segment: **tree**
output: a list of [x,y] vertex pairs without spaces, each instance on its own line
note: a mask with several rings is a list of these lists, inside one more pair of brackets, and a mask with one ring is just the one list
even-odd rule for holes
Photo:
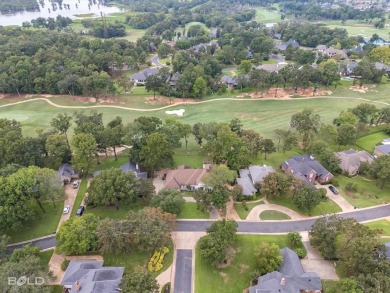
[[141,149],[139,156],[143,166],[144,166],[150,170],[151,174],[156,170],[163,167],[168,167],[172,165],[173,161],[173,151],[170,147],[165,135],[158,133],[153,133],[147,137],[146,143]]
[[260,193],[267,198],[276,198],[281,196],[287,192],[289,187],[289,179],[287,175],[274,172],[273,172],[265,176],[262,184],[260,189]]
[[377,62],[381,62],[386,64],[390,64],[390,48],[386,46],[378,46],[371,50],[370,55],[370,56],[371,61]]
[[260,152],[263,153],[264,153],[264,158],[266,161],[267,157],[267,154],[270,154],[276,151],[274,143],[271,139],[263,139],[260,144]]
[[98,243],[96,233],[96,229],[98,225],[98,220],[94,214],[85,214],[81,217],[73,217],[66,221],[62,223],[59,230],[56,235],[57,244],[56,247],[56,251],[59,253],[65,253],[66,255],[75,254],[82,254],[89,251],[95,251],[98,247]]
[[330,293],[336,293],[340,292],[353,293],[363,293],[365,292],[358,287],[360,287],[356,281],[356,280],[349,278],[345,279],[341,279],[337,287],[330,288],[329,290],[326,290]]
[[159,207],[165,212],[177,215],[182,211],[185,202],[180,192],[176,190],[163,189],[162,188],[157,195],[153,197],[151,202],[151,206],[155,207]]
[[104,134],[107,145],[112,147],[114,152],[115,160],[117,160],[117,156],[116,147],[122,145],[123,141],[124,132],[124,128],[121,117],[117,116],[117,117],[108,123],[106,128],[104,130]]
[[197,77],[192,88],[192,90],[196,98],[197,97],[199,99],[205,96],[207,89],[207,85],[203,77]]
[[248,148],[249,152],[254,156],[257,157],[258,153],[261,152],[262,146],[262,141],[263,139],[260,134],[259,134],[253,130],[244,130],[243,129],[241,138]]
[[271,243],[261,242],[255,249],[253,255],[256,264],[256,268],[260,275],[263,275],[270,272],[277,270],[281,265],[283,261],[283,257],[277,244]]
[[224,186],[229,183],[234,181],[235,177],[235,172],[229,169],[227,166],[223,165],[218,165],[214,167],[204,176],[203,180],[206,185],[211,187]]
[[346,145],[350,144],[351,145],[355,144],[357,137],[357,131],[355,125],[345,124],[340,126],[337,129],[338,134],[337,139],[339,146],[338,148],[339,150],[341,145]]
[[171,233],[175,227],[175,216],[169,213],[165,213],[159,208],[147,207],[137,212],[131,211],[127,214],[125,221],[129,223],[134,229],[134,245],[140,249],[145,250],[150,252],[166,245],[171,239]]
[[69,115],[65,113],[66,114],[57,114],[57,116],[51,120],[51,126],[57,130],[61,133],[65,135],[68,144],[69,150],[70,148],[69,141],[67,136],[67,132],[71,126],[72,117]]
[[203,237],[199,240],[198,245],[200,252],[201,257],[205,259],[206,262],[212,266],[216,266],[224,262],[229,257],[228,248],[235,242],[236,236],[237,226],[238,226],[236,222],[232,220],[226,221],[227,220],[222,220],[213,223],[207,230],[207,235]]
[[328,88],[333,82],[337,82],[340,80],[339,67],[335,60],[331,59],[328,60],[323,62],[322,62],[318,65],[317,70],[321,73],[321,77],[323,81],[323,82]]
[[53,157],[54,164],[57,168],[62,162],[66,162],[71,159],[71,155],[69,147],[68,142],[65,135],[56,133],[56,134],[49,135],[47,139],[46,140],[45,147],[48,154],[52,159]]
[[122,204],[136,201],[136,179],[133,172],[129,172],[125,173],[120,169],[116,169],[112,168],[107,170],[102,171],[91,183],[88,189],[88,203],[91,205],[114,205],[118,211],[120,204]]
[[127,253],[131,251],[134,247],[134,240],[136,236],[134,233],[134,228],[131,223],[125,221],[107,218],[98,223],[96,230],[96,235],[98,240],[99,246],[99,250],[103,253]]
[[310,212],[312,209],[314,207],[320,203],[322,199],[322,196],[320,192],[308,186],[306,186],[297,191],[294,196],[293,201],[296,206],[301,210]]
[[188,143],[188,137],[191,133],[192,135],[192,128],[190,124],[181,124],[181,123],[177,126],[179,126],[179,131],[181,136],[184,137],[186,146],[186,152],[188,149],[187,150]]
[[1,264],[7,260],[9,255],[9,252],[7,246],[11,239],[10,237],[4,234],[0,236],[0,264]]
[[269,81],[270,73],[262,69],[258,70],[257,68],[256,70],[252,70],[250,77],[250,82],[253,87],[258,91],[262,91],[261,92],[263,96],[263,92],[271,87],[271,85]]
[[138,180],[136,180],[136,192],[137,198],[141,198],[146,202],[150,201],[153,197],[155,194],[155,187],[153,183],[153,180],[144,178],[138,178]]
[[340,166],[339,168],[340,161],[341,161],[339,157],[335,155],[334,151],[328,147],[328,143],[321,141],[316,141],[311,145],[309,149],[310,151],[323,166],[330,171],[336,173],[340,172]]
[[349,109],[349,111],[356,115],[359,121],[360,122],[371,125],[374,124],[374,121],[378,114],[379,110],[375,105],[370,104],[366,103],[362,103],[355,107],[356,108]]
[[93,154],[96,148],[96,141],[94,136],[90,133],[77,133],[72,138],[72,144],[74,147],[74,155],[72,159],[72,164],[82,172],[85,174],[89,174],[89,171],[91,167],[93,158]]
[[248,74],[252,68],[253,65],[252,64],[250,60],[242,60],[238,68],[245,73]]
[[202,145],[203,137],[202,132],[202,128],[203,124],[199,123],[195,123],[193,126],[192,131],[193,136],[194,134],[195,139],[200,147]]
[[373,177],[377,179],[381,189],[383,189],[384,186],[387,181],[387,184],[390,180],[390,155],[385,155],[387,156],[381,156],[374,160],[371,165],[369,171],[369,172]]
[[123,277],[122,276],[121,282],[119,286],[121,288],[121,292],[126,293],[159,293],[159,286],[157,282],[153,276],[146,270],[136,270],[128,273]]
[[287,234],[287,240],[290,246],[295,247],[299,246],[302,242],[302,237],[299,232],[293,231],[292,231]]
[[384,70],[380,70],[376,69],[373,63],[366,59],[363,59],[353,70],[353,75],[359,77],[359,85],[361,88],[364,83],[371,82],[380,83],[381,79],[384,74]]
[[164,81],[164,79],[159,74],[155,74],[153,75],[149,75],[146,79],[145,84],[145,88],[149,93],[149,91],[153,91],[153,97],[155,100],[155,95],[156,91],[160,91],[158,90],[163,87]]
[[349,111],[342,111],[339,116],[333,120],[333,124],[337,126],[339,126],[347,124],[354,125],[357,123],[358,119],[358,118],[356,115]]
[[314,114],[312,109],[303,109],[302,111],[293,115],[290,122],[291,127],[296,128],[299,133],[303,135],[302,141],[303,145],[305,148],[308,146],[309,138],[312,133],[317,133],[319,129],[320,125],[320,117],[318,114]]

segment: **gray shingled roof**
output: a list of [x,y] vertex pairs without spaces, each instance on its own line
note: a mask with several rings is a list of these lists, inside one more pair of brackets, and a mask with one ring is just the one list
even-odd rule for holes
[[324,179],[330,172],[324,167],[316,160],[312,159],[311,155],[307,154],[303,154],[305,155],[301,155],[295,156],[291,158],[283,163],[283,168],[287,168],[289,165],[294,172],[295,173],[300,173],[304,175],[305,176],[311,172],[313,169],[321,179]]
[[284,51],[288,48],[287,47],[291,45],[292,47],[297,48],[299,47],[299,43],[297,41],[289,39],[291,40],[288,41],[278,45],[277,48],[282,51]]
[[61,165],[58,170],[58,173],[61,178],[61,181],[68,180],[66,181],[71,181],[72,177],[72,175],[77,175],[78,173],[72,169],[71,165],[67,163],[65,163]]
[[346,172],[351,176],[356,175],[359,170],[361,162],[365,162],[370,164],[373,160],[373,157],[365,151],[360,151],[358,152],[352,149],[341,152],[337,152],[336,154],[339,159],[340,157],[340,161],[339,165],[340,169]]
[[270,173],[274,172],[276,171],[272,168],[274,167],[263,165],[265,166],[251,166],[247,169],[239,169],[239,172],[240,178],[237,178],[237,184],[241,186],[242,188],[242,194],[246,196],[251,196],[256,193],[257,189],[254,186],[255,183],[262,183],[265,176],[266,176]]
[[221,81],[226,83],[227,84],[237,85],[237,83],[236,79],[227,75],[224,75],[221,79]]
[[137,164],[133,164],[133,163],[128,162],[120,166],[120,168],[124,173],[131,171],[135,174],[137,178],[147,178],[147,172],[141,172]]
[[387,243],[384,243],[386,250],[386,256],[389,261],[390,261],[390,242],[385,242]]
[[248,177],[244,178],[237,178],[237,184],[241,186],[242,188],[242,195],[246,196],[250,196],[254,195],[257,191],[257,190],[253,185],[251,181]]
[[[106,293],[117,292],[122,277],[124,272],[124,267],[103,267],[103,261],[89,260],[72,260],[69,264],[62,281],[61,284],[69,288],[71,288],[70,293],[78,292],[79,293]],[[80,290],[77,292],[74,285],[77,280],[80,285]]]
[[283,256],[283,262],[279,271],[275,271],[259,277],[257,285],[250,287],[249,292],[252,293],[299,293],[303,290],[322,290],[321,278],[315,273],[309,272],[305,273],[298,257],[295,252],[288,248],[283,248],[281,252]]
[[390,145],[379,145],[374,148],[380,151],[385,154],[390,154]]

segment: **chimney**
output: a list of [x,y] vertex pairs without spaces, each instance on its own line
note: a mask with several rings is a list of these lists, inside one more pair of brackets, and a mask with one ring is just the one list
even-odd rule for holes
[[285,286],[286,282],[285,278],[283,277],[280,282],[281,287],[282,286]]
[[74,285],[74,290],[77,292],[79,292],[81,288],[79,281],[76,281]]
[[139,166],[137,162],[136,166],[136,170],[139,170]]

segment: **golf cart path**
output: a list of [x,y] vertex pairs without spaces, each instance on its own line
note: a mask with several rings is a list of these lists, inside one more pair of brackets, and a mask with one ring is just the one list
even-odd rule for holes
[[130,111],[145,112],[151,112],[163,110],[182,105],[194,105],[214,102],[225,101],[261,101],[274,100],[293,101],[300,100],[323,99],[344,99],[359,100],[374,103],[376,103],[388,106],[390,105],[390,103],[379,101],[362,98],[347,97],[329,96],[318,96],[314,97],[292,98],[268,98],[264,99],[250,98],[221,98],[209,100],[201,101],[197,101],[179,102],[174,104],[152,109],[146,109],[127,107],[115,105],[105,105],[83,106],[72,106],[60,105],[55,103],[47,98],[35,98],[16,102],[3,105],[0,105],[0,108],[3,108],[36,101],[45,101],[50,105],[57,108],[70,109],[82,109],[105,108],[112,108],[126,110]]

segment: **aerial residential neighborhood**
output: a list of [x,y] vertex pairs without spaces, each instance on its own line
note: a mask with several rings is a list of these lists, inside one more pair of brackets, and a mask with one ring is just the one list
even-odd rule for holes
[[390,9],[387,2],[351,0],[323,1],[133,0],[0,0],[0,291],[7,293],[114,293],[390,293]]

